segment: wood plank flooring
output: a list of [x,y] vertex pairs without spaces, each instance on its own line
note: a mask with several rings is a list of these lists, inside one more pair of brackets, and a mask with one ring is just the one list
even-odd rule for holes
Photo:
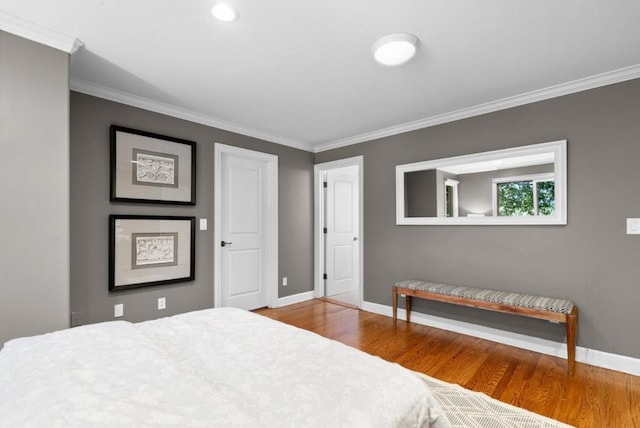
[[484,393],[496,399],[561,421],[577,427],[640,427],[640,377],[625,374],[578,363],[574,377],[567,376],[566,360],[471,337],[398,320],[398,330],[393,330],[391,318],[321,300],[312,300],[278,309],[261,309],[256,312],[271,318],[311,331],[436,378]]

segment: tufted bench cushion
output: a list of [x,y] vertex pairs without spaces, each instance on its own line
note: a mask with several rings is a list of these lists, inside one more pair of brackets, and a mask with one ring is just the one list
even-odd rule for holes
[[565,299],[551,298],[519,293],[499,291],[489,289],[470,287],[449,285],[416,280],[404,280],[396,283],[395,287],[424,291],[448,296],[452,296],[481,301],[535,309],[566,314],[570,314],[574,306],[573,302]]

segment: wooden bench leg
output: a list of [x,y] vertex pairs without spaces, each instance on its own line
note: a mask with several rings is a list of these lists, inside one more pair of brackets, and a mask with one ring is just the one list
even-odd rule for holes
[[568,369],[569,375],[573,375],[575,371],[575,358],[576,348],[577,328],[578,308],[574,306],[572,312],[567,315],[566,324],[567,341],[568,363]]
[[397,316],[398,296],[397,291],[395,287],[393,287],[392,294],[392,300],[393,320],[393,328],[395,329],[397,326]]
[[[398,296],[402,292],[397,288],[393,286],[392,296],[392,300],[393,322],[393,327],[396,328],[397,326],[397,316],[398,300]],[[408,324],[410,322],[410,318],[411,306],[412,296],[405,295],[406,305],[406,320]]]

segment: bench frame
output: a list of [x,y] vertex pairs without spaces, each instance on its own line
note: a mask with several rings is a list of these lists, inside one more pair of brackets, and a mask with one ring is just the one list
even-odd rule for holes
[[546,320],[553,322],[566,324],[568,367],[568,371],[569,375],[573,375],[575,371],[575,359],[577,328],[578,308],[574,305],[571,313],[567,314],[559,312],[552,312],[538,309],[515,306],[483,301],[455,296],[450,296],[426,291],[394,286],[392,295],[393,315],[393,324],[394,330],[397,326],[398,295],[406,295],[406,322],[410,323],[411,304],[413,296],[414,297],[477,308],[498,312],[506,313]]

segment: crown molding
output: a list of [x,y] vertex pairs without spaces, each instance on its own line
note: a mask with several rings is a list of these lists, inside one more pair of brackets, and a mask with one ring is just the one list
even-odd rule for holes
[[290,147],[305,151],[313,152],[313,148],[302,143],[284,138],[240,125],[235,123],[226,121],[170,105],[146,98],[81,80],[75,78],[71,78],[70,83],[70,89],[74,91],[120,103],[173,117],[243,135]]
[[78,38],[55,31],[0,10],[0,30],[13,34],[38,43],[72,54],[84,45]]
[[415,130],[434,126],[493,112],[558,97],[638,78],[640,77],[640,64],[631,66],[562,84],[557,85],[486,103],[398,125],[333,141],[315,146],[314,151],[316,153],[374,140]]
[[317,153],[417,130],[532,103],[634,79],[640,78],[640,64],[628,67],[514,96],[414,121],[313,146],[219,119],[149,99],[73,78],[71,80],[71,89],[75,91],[174,117],[298,149]]

